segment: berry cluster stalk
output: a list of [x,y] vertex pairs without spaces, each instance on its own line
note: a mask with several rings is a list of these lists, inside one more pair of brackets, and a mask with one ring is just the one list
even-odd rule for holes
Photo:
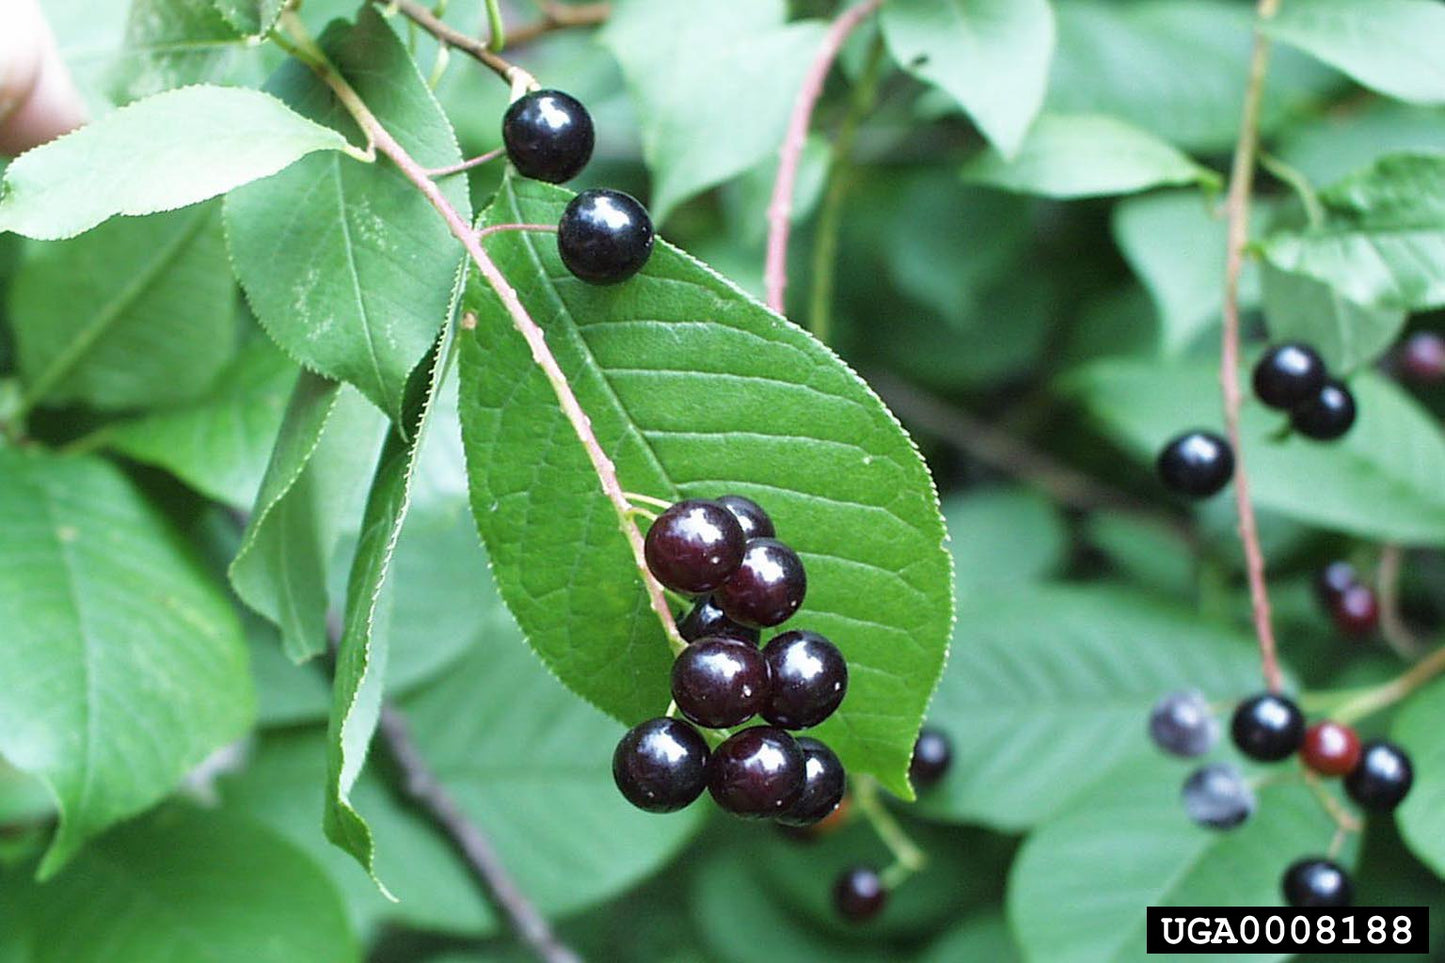
[[[1240,333],[1239,285],[1248,241],[1250,203],[1259,144],[1259,115],[1270,45],[1267,36],[1256,28],[1238,141],[1234,155],[1225,210],[1227,218],[1227,250],[1223,314],[1224,327],[1221,352],[1221,379],[1226,429],[1236,460],[1234,483],[1240,537],[1243,543],[1256,633],[1266,683],[1271,691],[1281,691],[1282,685],[1258,528],[1250,496],[1240,422],[1242,395],[1239,379]],[[1258,17],[1261,23],[1274,17],[1281,0],[1259,0]]]

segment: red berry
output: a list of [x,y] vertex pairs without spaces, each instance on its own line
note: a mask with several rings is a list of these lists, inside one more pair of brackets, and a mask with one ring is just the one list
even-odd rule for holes
[[1378,625],[1379,609],[1376,593],[1368,585],[1356,584],[1349,587],[1337,597],[1331,609],[1331,614],[1338,629],[1344,634],[1358,637],[1370,634]]
[[1354,769],[1360,758],[1361,746],[1358,735],[1348,726],[1331,721],[1324,721],[1307,728],[1300,754],[1305,765],[1318,774],[1329,777],[1344,776]]
[[1445,339],[1435,332],[1421,331],[1409,337],[1399,351],[1399,364],[1401,373],[1409,380],[1423,384],[1431,384],[1445,379]]
[[1353,565],[1346,561],[1336,560],[1328,564],[1317,572],[1315,582],[1316,594],[1323,606],[1332,607],[1347,590],[1359,582],[1357,573]]

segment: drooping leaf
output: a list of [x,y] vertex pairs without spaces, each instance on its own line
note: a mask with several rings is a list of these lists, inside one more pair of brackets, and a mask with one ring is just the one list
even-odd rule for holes
[[[1021,830],[1068,810],[1093,786],[1158,754],[1147,735],[1148,711],[1163,693],[1198,687],[1211,701],[1224,702],[1250,694],[1262,685],[1258,655],[1249,639],[1236,631],[1200,623],[1197,613],[1164,605],[1141,594],[1112,588],[1029,588],[1002,595],[997,591],[961,593],[956,646],[929,715],[929,723],[949,733],[956,755],[948,777],[919,800],[923,812],[935,817]],[[1083,754],[1090,764],[1077,764]]]
[[1432,0],[1303,0],[1282,5],[1276,15],[1262,24],[1267,35],[1305,51],[1348,74],[1363,85],[1400,100],[1422,104],[1445,104],[1445,66],[1437,53],[1445,39],[1445,8]]
[[46,876],[57,870],[89,839],[114,822],[137,813],[170,792],[188,768],[245,729],[253,706],[240,631],[228,600],[178,540],[165,521],[117,470],[100,460],[0,449],[0,523],[7,535],[0,546],[0,624],[7,625],[7,643],[0,647],[0,678],[27,681],[5,686],[0,694],[0,751],[13,765],[44,780],[56,798],[62,821],[40,870]]
[[1271,340],[1277,342],[1296,340],[1311,344],[1321,355],[1333,373],[1344,374],[1362,368],[1383,354],[1395,341],[1407,318],[1406,312],[1396,308],[1372,308],[1350,300],[1334,287],[1309,276],[1280,270],[1267,263],[1262,268],[1263,306]]
[[[277,176],[231,193],[226,202],[227,234],[238,275],[262,325],[284,350],[308,368],[354,385],[395,421],[399,416],[406,379],[430,347],[442,322],[462,249],[424,195],[391,163],[360,164],[339,154],[308,157]],[[435,168],[460,162],[461,155],[450,126],[402,43],[374,6],[367,5],[354,28],[338,22],[319,41],[379,120],[421,164]],[[273,78],[268,87],[305,117],[360,136],[345,109],[308,67],[291,60]],[[444,194],[463,219],[471,220],[465,177],[443,180]]]
[[[855,771],[876,773],[894,791],[907,794],[903,774],[932,681],[941,668],[952,609],[949,564],[930,478],[906,435],[857,377],[802,331],[765,311],[699,263],[660,243],[643,275],[615,288],[588,287],[565,274],[551,238],[508,232],[488,246],[541,328],[627,490],[662,498],[743,493],[762,502],[809,569],[809,595],[794,623],[824,632],[846,653],[852,670],[850,692],[840,711],[818,731]],[[497,572],[502,594],[540,656],[567,685],[614,716],[632,724],[666,709],[670,655],[611,507],[605,501],[590,464],[520,335],[490,293],[474,284],[466,301],[479,323],[461,338],[462,416],[476,519]],[[568,196],[564,190],[509,178],[488,215],[489,222],[554,223]]]
[[964,180],[1016,192],[1062,199],[1129,194],[1155,186],[1194,184],[1216,187],[1220,178],[1155,136],[1116,119],[1100,115],[1068,115],[1046,114],[1040,116],[1012,159],[990,149],[967,163],[963,170]]
[[56,404],[78,402],[109,410],[149,407],[190,400],[204,392],[231,357],[235,342],[237,301],[226,257],[218,208],[208,204],[183,211],[111,222],[72,240],[29,243],[11,295],[11,316],[16,335],[20,373],[27,403]]
[[30,151],[10,163],[0,184],[0,229],[49,240],[71,237],[117,215],[146,215],[191,205],[277,172],[308,153],[344,150],[347,141],[337,132],[299,116],[275,98],[256,90],[199,85],[166,92],[134,103],[102,117],[72,133]]
[[882,7],[882,29],[895,59],[909,71],[953,95],[1004,157],[1015,156],[1029,127],[1042,106],[1054,44],[1054,15],[1048,0],[894,0]]
[[119,102],[128,102],[188,84],[203,83],[225,83],[233,66],[244,57],[255,60],[261,48],[246,44],[244,38],[219,12],[211,0],[132,0],[127,21],[124,48],[120,57],[114,85]]
[[688,4],[667,0],[624,0],[618,3],[601,37],[621,65],[642,126],[643,155],[655,179],[650,203],[652,216],[661,224],[681,201],[748,170],[778,150],[782,142],[793,99],[824,32],[823,24],[815,21],[787,22],[784,0],[731,0],[727,3]]
[[1414,768],[1415,782],[1396,815],[1401,834],[1413,853],[1433,869],[1436,874],[1445,877],[1445,748],[1439,736],[1445,723],[1445,683],[1438,682],[1411,697],[1394,721],[1391,737],[1410,754]]

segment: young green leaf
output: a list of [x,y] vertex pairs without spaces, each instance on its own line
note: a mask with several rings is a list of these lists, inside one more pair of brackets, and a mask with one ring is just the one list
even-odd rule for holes
[[38,239],[62,239],[81,233],[117,215],[142,215],[171,210],[207,200],[241,185],[272,175],[310,152],[344,150],[348,144],[338,132],[301,117],[272,96],[250,89],[197,85],[163,93],[128,105],[56,140],[28,152],[9,164],[0,183],[0,228]]
[[1445,877],[1445,745],[1439,736],[1445,723],[1445,682],[1437,682],[1413,696],[1395,719],[1390,736],[1411,755],[1416,781],[1396,814],[1401,834],[1413,853],[1433,869],[1436,874]]
[[18,681],[0,691],[0,751],[13,765],[44,780],[57,801],[62,821],[40,870],[47,877],[66,863],[89,837],[151,805],[173,789],[187,769],[246,729],[253,706],[239,626],[225,594],[212,582],[162,518],[115,468],[103,461],[0,449],[0,526],[7,533],[0,548],[0,624],[7,626],[7,642],[0,649],[0,677]]
[[[643,274],[622,286],[599,288],[575,280],[562,268],[553,237],[512,232],[488,240],[489,249],[539,324],[626,489],[664,499],[736,492],[758,499],[775,518],[780,536],[798,550],[809,570],[808,598],[793,624],[818,630],[838,644],[851,663],[850,691],[837,715],[818,731],[853,771],[876,773],[894,791],[907,794],[904,773],[924,706],[943,664],[952,606],[949,562],[932,482],[910,441],[878,399],[822,345],[750,300],[704,266],[661,242]],[[626,723],[658,715],[667,707],[670,653],[598,480],[525,343],[491,292],[474,283],[465,301],[479,322],[461,338],[462,420],[472,487],[472,506],[505,598],[539,655],[569,687]],[[488,223],[555,223],[569,193],[535,182],[507,179],[487,216]]]
[[1048,0],[894,0],[882,8],[883,33],[897,62],[910,72],[948,92],[968,112],[983,133],[1006,159],[1014,157],[1043,102],[1055,38],[1054,14]]
[[1345,72],[1364,86],[1400,100],[1422,104],[1445,104],[1445,66],[1438,53],[1445,40],[1445,8],[1433,0],[1302,0],[1282,5],[1276,16],[1262,23],[1262,30],[1276,40],[1290,44]]
[[1283,271],[1267,263],[1262,266],[1263,307],[1271,341],[1302,341],[1311,345],[1321,354],[1332,372],[1346,374],[1364,367],[1378,358],[1394,344],[1407,319],[1407,313],[1397,308],[1372,308],[1350,300],[1334,287],[1307,275]]

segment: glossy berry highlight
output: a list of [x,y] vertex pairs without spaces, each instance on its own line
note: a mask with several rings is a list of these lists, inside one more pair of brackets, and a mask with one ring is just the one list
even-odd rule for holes
[[1235,464],[1232,448],[1224,438],[1211,432],[1196,430],[1177,436],[1166,445],[1158,457],[1156,467],[1158,475],[1165,486],[1176,493],[1193,498],[1203,498],[1211,496],[1222,490],[1233,476]]
[[640,724],[627,732],[619,742],[613,757],[614,781],[624,797],[635,806],[648,812],[667,813],[684,808],[696,799],[707,783],[709,750],[701,735],[686,722],[669,718],[656,718]]
[[1345,778],[1344,783],[1347,793],[1361,808],[1374,812],[1388,812],[1394,810],[1408,794],[1413,783],[1413,767],[1409,756],[1398,746],[1385,740],[1372,740],[1362,747],[1357,765]]
[[922,791],[932,787],[941,781],[951,767],[953,752],[950,739],[942,730],[925,726],[920,732],[915,744],[909,767],[910,780],[915,790]]
[[1363,584],[1355,584],[1348,587],[1334,599],[1329,609],[1333,621],[1342,634],[1355,637],[1367,636],[1377,628],[1380,613],[1377,595],[1371,587]]
[[836,911],[846,921],[857,923],[865,922],[877,916],[887,904],[888,893],[878,872],[870,867],[857,866],[844,871],[836,880],[833,890],[833,900]]
[[650,526],[644,541],[644,554],[649,570],[666,587],[682,593],[697,594],[714,590],[730,575],[734,573],[743,560],[746,542],[736,518],[725,508],[714,501],[691,499],[674,504],[662,513]]
[[1202,766],[1187,777],[1181,789],[1181,799],[1187,815],[1194,823],[1207,828],[1226,830],[1239,826],[1251,816],[1256,808],[1256,797],[1240,770],[1232,764],[1216,763]]
[[1343,776],[1354,770],[1361,757],[1361,744],[1358,736],[1351,727],[1332,721],[1323,721],[1310,726],[1306,731],[1300,752],[1303,763],[1310,769],[1320,775],[1328,777]]
[[1338,599],[1353,586],[1359,584],[1357,572],[1353,565],[1343,560],[1335,560],[1319,570],[1315,578],[1315,590],[1317,598],[1328,609],[1333,607]]
[[1253,385],[1256,396],[1267,406],[1283,410],[1290,410],[1316,397],[1324,386],[1328,376],[1325,363],[1314,349],[1304,343],[1290,342],[1273,347],[1262,356],[1253,370]]
[[1337,380],[1329,380],[1316,396],[1291,411],[1291,424],[1295,431],[1311,439],[1325,441],[1338,439],[1348,432],[1356,420],[1357,409],[1353,395],[1343,383]]
[[1204,695],[1196,690],[1169,692],[1159,699],[1151,711],[1148,725],[1150,736],[1155,745],[1166,753],[1184,758],[1198,757],[1210,751],[1218,741],[1220,726]]
[[650,259],[655,239],[654,228],[645,207],[633,197],[620,191],[594,189],[581,192],[569,202],[558,225],[557,240],[559,254],[568,270],[579,279],[594,285],[607,285],[623,282],[638,273]]
[[1304,739],[1305,725],[1304,716],[1292,700],[1275,693],[1264,693],[1241,702],[1232,717],[1231,732],[1234,743],[1241,752],[1253,759],[1270,762],[1286,759],[1299,749]]
[[726,494],[715,499],[732,512],[738,520],[746,538],[773,538],[776,534],[775,527],[768,513],[754,501],[743,496],[734,494]]
[[690,643],[704,637],[719,636],[731,637],[758,644],[761,636],[760,630],[743,626],[728,618],[710,595],[700,598],[678,621],[678,632],[684,640]]
[[804,787],[798,799],[787,811],[778,816],[778,822],[786,826],[799,827],[811,826],[820,822],[834,812],[842,801],[846,788],[846,773],[839,759],[828,746],[816,739],[803,737],[796,740],[804,758]]
[[714,593],[717,603],[728,617],[741,624],[753,627],[772,627],[788,619],[801,605],[806,594],[807,582],[803,564],[796,552],[780,541],[770,538],[760,538],[747,541],[742,562]]
[[1418,384],[1434,384],[1445,380],[1445,338],[1435,332],[1423,331],[1411,335],[1400,348],[1398,359],[1399,370],[1405,378]]
[[746,818],[769,818],[785,814],[799,801],[806,783],[805,757],[797,742],[789,733],[773,727],[757,726],[736,733],[723,742],[713,753],[709,768],[708,788],[714,800],[724,811]]
[[730,728],[746,722],[762,709],[769,694],[769,665],[762,652],[753,644],[739,639],[724,637],[707,637],[690,644],[674,661],[671,674],[671,695],[679,710],[688,720],[706,728]]
[[540,90],[525,94],[510,105],[503,118],[503,141],[509,160],[523,176],[551,183],[564,183],[581,172],[591,158],[595,141],[595,133],[591,116],[581,102],[566,93],[554,90]]
[[774,637],[762,650],[770,671],[770,690],[761,714],[770,724],[787,729],[806,729],[820,724],[836,710],[846,694],[848,682],[848,672],[845,657],[827,638],[818,633],[804,630],[793,630]]
[[1292,907],[1346,907],[1351,905],[1353,898],[1353,887],[1349,876],[1341,866],[1327,859],[1314,857],[1300,860],[1290,865],[1283,876],[1282,889],[1286,903]]

